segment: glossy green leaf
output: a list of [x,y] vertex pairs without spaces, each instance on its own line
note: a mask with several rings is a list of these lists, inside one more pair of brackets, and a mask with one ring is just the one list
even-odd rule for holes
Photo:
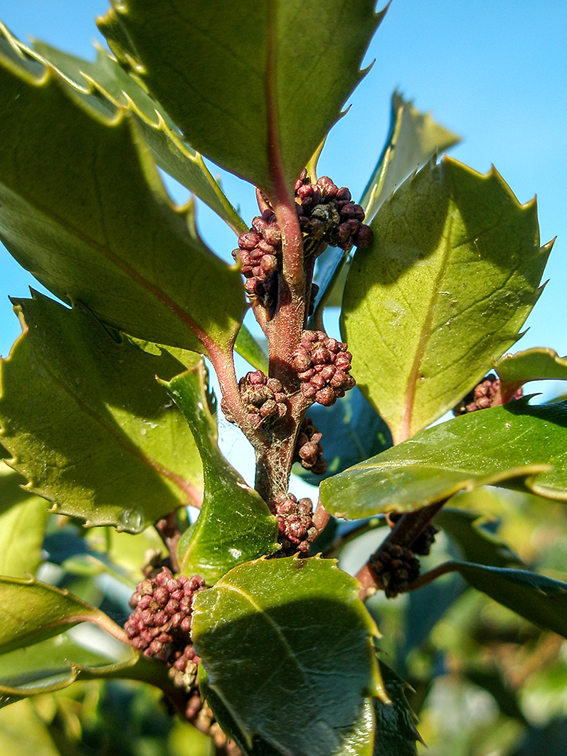
[[482,523],[487,521],[479,514],[452,508],[445,507],[435,516],[435,524],[439,526],[456,542],[466,561],[494,567],[525,566],[522,561],[502,540],[487,529]]
[[380,671],[391,703],[385,703],[376,698],[374,704],[376,719],[376,737],[373,752],[374,756],[417,756],[416,741],[423,742],[415,726],[416,718],[410,707],[406,698],[406,691],[409,687],[407,683],[399,677],[395,671],[380,661]]
[[312,419],[318,431],[322,433],[321,443],[324,452],[323,456],[328,465],[324,476],[317,476],[297,464],[294,471],[309,482],[317,486],[322,479],[343,471],[349,467],[377,454],[391,446],[391,435],[385,423],[364,398],[356,387],[349,391],[331,407],[326,407],[316,404],[309,410],[308,417]]
[[448,498],[461,490],[469,490],[484,485],[515,485],[520,477],[528,489],[541,496],[567,501],[567,402],[530,406],[525,399],[504,406],[479,411],[459,417],[421,432],[414,437],[322,483],[320,493],[322,503],[331,514],[354,519],[371,516],[383,511],[411,511]]
[[255,733],[286,754],[324,756],[340,753],[345,740],[351,740],[355,726],[363,715],[367,699],[374,695],[385,696],[373,648],[373,640],[378,631],[357,595],[357,582],[337,568],[332,560],[284,558],[258,561],[239,566],[226,575],[211,589],[197,594],[194,601],[192,632],[195,648],[206,668],[209,686],[222,701],[249,743]]
[[441,153],[460,142],[460,137],[433,120],[429,113],[423,113],[416,109],[411,101],[407,101],[396,91],[392,96],[389,132],[384,148],[371,177],[364,191],[360,203],[366,212],[366,222],[370,222],[383,202],[404,180],[410,173],[425,165],[434,153]]
[[492,366],[502,381],[506,383],[524,383],[537,380],[567,380],[567,358],[562,358],[551,348],[532,348],[511,354],[506,354],[499,360],[494,362]]
[[139,119],[132,111],[114,108],[108,98],[95,92],[91,96],[65,82],[53,69],[37,72],[38,61],[14,60],[0,52],[0,144],[0,238],[13,256],[45,286],[66,302],[81,300],[106,322],[138,338],[199,351],[230,351],[244,312],[245,304],[239,272],[220,261],[196,234],[193,203],[181,209],[174,206],[166,193],[144,139]]
[[202,459],[204,476],[204,493],[202,507],[198,518],[191,528],[183,534],[178,547],[178,557],[183,573],[189,575],[200,575],[210,585],[235,566],[277,550],[277,524],[260,495],[246,484],[240,475],[224,458],[217,445],[217,428],[208,405],[207,388],[207,375],[204,365],[201,361],[193,369],[164,384],[183,413],[192,431]]
[[158,12],[152,0],[127,0],[118,3],[98,25],[118,58],[133,68],[154,96],[165,107],[193,147],[223,167],[260,187],[270,196],[281,191],[285,183],[289,189],[339,116],[348,97],[361,79],[360,61],[384,13],[374,14],[374,0],[354,0],[346,6],[341,0],[305,4],[296,0],[244,0],[238,3],[213,4],[200,0],[182,4],[161,1]]
[[204,163],[200,155],[184,142],[165,110],[121,67],[113,56],[96,44],[96,59],[94,63],[68,54],[40,41],[34,41],[33,50],[12,38],[11,42],[27,55],[38,55],[79,86],[88,90],[90,84],[107,96],[115,105],[131,109],[138,117],[146,140],[158,165],[210,207],[238,233],[248,230],[246,225],[228,200]]
[[18,308],[25,330],[7,359],[1,362],[0,420],[2,425],[2,442],[14,456],[11,465],[29,481],[29,489],[52,501],[55,511],[84,519],[88,525],[110,524],[131,532],[137,532],[176,508],[200,499],[202,483],[201,463],[191,435],[181,414],[155,379],[156,373],[168,379],[184,370],[184,366],[165,351],[158,356],[145,351],[128,339],[111,333],[84,306],[76,305],[72,311],[38,293],[32,300],[18,300]]
[[343,300],[342,332],[353,355],[353,373],[361,390],[389,425],[396,443],[412,436],[454,406],[488,371],[491,359],[500,357],[520,337],[520,329],[540,294],[539,284],[551,245],[540,248],[535,201],[522,206],[494,168],[484,176],[447,157],[438,165],[431,163],[409,179],[382,206],[372,223],[374,242],[369,248],[357,250],[350,268]]
[[567,584],[529,571],[496,568],[466,563],[456,563],[455,569],[474,587],[533,623],[567,637]]
[[[28,494],[27,499],[16,505],[0,515],[0,575],[22,577],[27,574],[34,574],[42,561],[42,547],[47,516],[47,502],[42,498]],[[0,477],[0,496],[1,494],[1,483],[4,479]]]
[[121,641],[127,643],[126,633],[99,609],[70,594],[67,590],[55,588],[32,578],[28,580],[0,576],[0,594],[3,610],[0,616],[0,654],[8,652],[31,645],[60,634],[65,630],[79,623],[87,621],[94,623]]

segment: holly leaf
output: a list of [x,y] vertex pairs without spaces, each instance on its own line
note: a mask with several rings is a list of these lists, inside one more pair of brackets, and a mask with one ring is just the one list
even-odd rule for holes
[[215,257],[196,232],[194,204],[176,208],[167,195],[147,147],[138,116],[130,110],[114,107],[108,98],[94,91],[90,95],[66,82],[51,68],[44,69],[37,61],[7,56],[0,50],[0,89],[4,95],[0,104],[0,237],[10,253],[48,289],[67,303],[81,300],[110,325],[140,338],[197,351],[230,352],[246,307],[239,272]]
[[[27,573],[33,575],[43,560],[42,548],[47,516],[46,502],[38,496],[32,496],[19,488],[25,498],[0,514],[0,575],[10,575],[16,577],[22,577]],[[20,483],[21,477],[13,472],[2,462],[0,466],[0,500],[4,499],[5,490],[8,489],[8,496],[11,488]]]
[[535,624],[553,631],[567,638],[567,584],[529,571],[497,568],[462,562],[454,565],[455,569],[475,588],[485,593],[498,602]]
[[214,587],[195,596],[192,631],[195,649],[206,669],[209,687],[218,696],[251,747],[254,734],[286,754],[324,756],[340,753],[345,741],[351,741],[370,698],[375,695],[387,701],[372,645],[378,631],[357,595],[358,584],[353,578],[340,571],[332,560],[284,558],[272,560],[259,560],[236,567],[219,580]]
[[213,177],[199,154],[183,141],[177,128],[167,113],[106,50],[95,43],[96,59],[94,63],[74,56],[57,49],[44,42],[35,40],[32,50],[11,37],[11,42],[23,53],[47,62],[76,85],[88,92],[91,87],[102,93],[117,107],[129,108],[138,117],[140,125],[157,165],[204,202],[238,233],[249,230],[222,191],[219,184]]
[[443,152],[460,142],[460,137],[433,120],[429,113],[423,113],[415,108],[412,101],[405,100],[396,90],[392,95],[390,123],[387,139],[376,166],[363,193],[360,203],[365,210],[366,222],[370,221],[384,201],[409,174],[427,163],[432,155]]
[[309,410],[308,417],[312,419],[317,430],[323,434],[321,442],[324,452],[324,457],[327,462],[327,470],[323,477],[316,475],[297,464],[294,471],[310,483],[317,485],[322,479],[336,474],[359,462],[379,453],[391,445],[391,435],[385,423],[364,398],[356,387],[330,407],[315,405]]
[[200,500],[202,480],[201,463],[191,435],[181,414],[155,380],[156,372],[168,379],[186,368],[166,351],[157,355],[146,352],[128,338],[109,331],[80,303],[70,310],[35,292],[33,299],[16,301],[24,330],[7,359],[1,361],[2,391],[0,398],[0,418],[2,425],[2,442],[13,455],[12,466],[29,481],[27,488],[53,502],[53,511],[84,519],[88,526],[110,524],[135,533],[178,507]]
[[[23,489],[26,482],[25,478],[19,475],[8,466],[5,461],[0,461],[0,515],[6,512],[13,507],[30,499],[30,494]],[[5,449],[5,458],[10,458],[9,452]],[[4,451],[4,447],[0,448]]]
[[269,369],[268,359],[265,352],[259,343],[252,335],[248,329],[243,325],[238,334],[235,344],[235,349],[239,355],[255,368],[267,374]]
[[340,118],[343,105],[363,76],[360,66],[364,53],[385,12],[374,14],[374,0],[355,0],[346,5],[340,0],[329,0],[324,4],[305,4],[297,0],[275,3],[268,0],[245,0],[237,4],[213,5],[202,0],[178,5],[171,0],[160,3],[159,13],[151,0],[128,0],[118,3],[97,23],[119,61],[134,69],[151,93],[167,110],[193,147],[226,169],[255,184],[271,197],[291,187],[333,124]]
[[502,540],[482,525],[487,522],[486,518],[476,513],[445,507],[435,516],[435,524],[440,526],[458,546],[466,562],[472,562],[488,566],[503,567],[512,565],[519,566],[525,566],[522,561]]
[[199,575],[209,584],[215,583],[224,574],[237,565],[278,550],[276,519],[270,513],[266,504],[257,492],[246,484],[240,475],[224,458],[217,445],[217,427],[208,405],[206,368],[201,360],[194,368],[164,384],[184,415],[194,436],[203,463],[204,487],[203,501],[198,519],[181,537],[178,547],[178,557],[182,572],[188,576]]
[[464,415],[421,432],[412,438],[323,482],[320,489],[322,505],[334,516],[358,519],[386,511],[411,511],[446,499],[462,490],[470,490],[485,485],[517,486],[521,478],[522,485],[538,496],[567,501],[567,402],[530,406],[525,398],[506,405]]
[[416,741],[424,743],[415,726],[416,718],[407,701],[406,692],[410,687],[395,671],[380,661],[380,672],[390,700],[387,704],[379,699],[374,699],[374,705],[376,720],[376,737],[373,752],[374,756],[417,756]]
[[371,247],[355,251],[343,297],[342,333],[353,355],[353,373],[363,394],[388,423],[396,444],[408,438],[451,409],[488,371],[491,359],[496,359],[520,338],[520,329],[540,294],[539,284],[552,243],[540,248],[535,200],[522,206],[494,168],[484,176],[447,157],[437,165],[432,162],[409,179],[384,203],[371,224],[375,236]]
[[567,358],[559,356],[552,348],[532,348],[514,353],[504,355],[500,360],[494,361],[492,367],[498,374],[502,382],[512,384],[522,384],[529,381],[542,380],[567,380]]

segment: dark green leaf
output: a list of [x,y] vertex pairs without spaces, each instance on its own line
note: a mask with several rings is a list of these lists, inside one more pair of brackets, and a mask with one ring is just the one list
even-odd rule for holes
[[503,541],[483,527],[484,518],[476,513],[445,507],[435,516],[435,524],[439,525],[457,544],[462,552],[465,561],[493,567],[524,566],[522,560],[510,550]]
[[517,383],[521,384],[529,381],[542,380],[567,380],[567,358],[562,358],[553,350],[549,348],[532,348],[512,354],[506,354],[500,360],[493,362],[493,368],[504,383]]
[[164,384],[185,416],[193,434],[202,459],[204,475],[204,496],[200,514],[193,526],[183,534],[178,547],[178,557],[184,574],[202,576],[208,584],[213,583],[232,568],[242,563],[277,550],[277,524],[260,495],[246,484],[238,473],[223,457],[217,445],[217,427],[207,404],[207,375],[204,365],[201,361],[191,370]]
[[202,472],[199,456],[183,417],[155,380],[156,373],[168,378],[184,370],[184,366],[165,351],[158,355],[148,353],[125,337],[115,337],[85,308],[77,304],[71,311],[38,293],[30,300],[19,300],[18,307],[25,330],[7,359],[2,361],[2,395],[0,399],[0,419],[2,423],[2,442],[15,457],[11,464],[30,481],[29,488],[53,502],[56,511],[85,519],[89,525],[111,524],[135,533],[178,507],[200,499]]
[[[391,435],[385,423],[364,398],[356,387],[330,407],[315,404],[308,412],[308,417],[312,419],[316,427],[323,435],[321,442],[324,449],[324,457],[328,464],[325,477],[339,473],[351,466],[381,452],[391,446]],[[296,472],[309,482],[318,485],[322,478],[297,465]]]
[[469,490],[484,485],[516,485],[520,477],[530,491],[544,497],[567,500],[567,402],[530,406],[525,399],[507,405],[480,411],[459,417],[421,432],[411,439],[321,483],[321,502],[332,515],[356,519],[371,516],[384,510],[411,511],[448,498],[461,490]]
[[289,189],[341,113],[344,103],[363,76],[359,68],[366,49],[384,13],[374,14],[374,0],[354,0],[346,5],[340,0],[329,0],[323,4],[290,0],[275,3],[270,0],[243,0],[238,3],[212,4],[201,0],[180,4],[167,0],[157,7],[152,0],[128,0],[118,3],[98,25],[118,58],[132,67],[186,135],[192,146],[214,161],[263,189],[271,197],[286,184]]
[[496,568],[464,563],[455,563],[455,569],[475,588],[485,593],[498,602],[537,625],[551,630],[567,638],[567,584],[529,571]]
[[377,756],[417,756],[416,741],[423,742],[415,726],[416,718],[408,703],[405,693],[409,686],[398,676],[396,672],[380,661],[380,670],[385,687],[391,703],[385,703],[376,698],[374,704],[376,719],[376,735],[373,754]]
[[491,359],[500,357],[520,337],[520,329],[539,296],[538,288],[551,244],[541,248],[535,201],[521,205],[495,169],[484,176],[447,157],[438,165],[431,163],[409,179],[384,203],[372,222],[374,240],[370,248],[358,249],[351,264],[344,295],[342,330],[353,356],[353,373],[361,390],[390,427],[396,443],[405,440],[451,409],[488,371]]
[[377,635],[376,627],[357,596],[357,581],[338,570],[332,560],[284,558],[258,561],[239,566],[219,580],[214,587],[195,596],[192,633],[196,651],[205,665],[209,686],[222,701],[249,744],[255,733],[286,754],[322,756],[341,753],[345,741],[352,742],[360,731],[360,719],[364,718],[367,699],[374,695],[385,698],[371,640]]
[[142,339],[200,351],[230,352],[246,306],[238,272],[218,259],[201,240],[194,226],[194,207],[176,208],[168,197],[144,140],[139,118],[130,111],[115,108],[104,95],[87,94],[65,82],[52,68],[35,74],[36,61],[14,60],[0,52],[0,144],[0,238],[15,258],[45,286],[67,302],[80,300],[111,325]]

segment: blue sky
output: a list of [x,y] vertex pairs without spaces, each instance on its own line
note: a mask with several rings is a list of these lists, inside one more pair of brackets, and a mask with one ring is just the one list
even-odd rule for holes
[[[564,355],[567,351],[565,278],[567,251],[567,4],[562,0],[476,0],[470,3],[453,0],[394,0],[366,58],[377,62],[351,99],[352,109],[332,132],[320,163],[320,174],[328,174],[340,185],[349,185],[355,196],[360,194],[375,163],[387,131],[390,93],[397,87],[421,109],[431,111],[437,120],[463,136],[463,144],[452,152],[453,156],[484,173],[494,164],[523,203],[538,194],[542,242],[558,236],[545,276],[551,280],[529,320],[530,331],[518,346],[551,346]],[[92,58],[92,39],[100,39],[93,19],[107,10],[108,0],[0,0],[0,18],[20,39],[39,38],[80,56]],[[0,354],[6,355],[20,329],[7,296],[27,296],[32,277],[22,271],[0,245]],[[233,177],[224,178],[225,189],[235,204],[240,204],[245,219],[255,214],[252,190]],[[209,214],[201,210],[199,220],[204,236],[219,253],[228,254],[235,244],[230,232],[208,230]]]

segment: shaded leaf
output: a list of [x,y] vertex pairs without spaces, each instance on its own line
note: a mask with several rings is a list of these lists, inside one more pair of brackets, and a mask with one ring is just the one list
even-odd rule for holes
[[345,740],[350,741],[363,713],[367,698],[375,694],[385,698],[372,643],[378,631],[357,595],[357,581],[338,570],[332,560],[284,558],[272,560],[262,560],[239,566],[226,575],[210,590],[199,592],[194,600],[192,633],[196,652],[201,658],[208,675],[208,685],[221,700],[250,745],[255,733],[286,754],[324,756],[339,753]]
[[31,756],[62,756],[61,752],[57,747],[49,731],[48,725],[36,712],[29,701],[22,701],[15,706],[0,711],[0,751],[8,756]]
[[498,537],[482,526],[487,519],[476,513],[445,507],[435,516],[435,524],[440,526],[457,544],[466,562],[472,562],[488,566],[503,567],[512,565],[524,566],[522,560]]
[[475,588],[485,593],[498,602],[537,625],[551,630],[567,638],[567,584],[529,571],[488,567],[463,562],[454,564],[454,568]]
[[417,756],[416,741],[423,742],[415,725],[416,717],[408,703],[405,693],[409,686],[395,671],[380,661],[380,671],[390,702],[385,703],[376,698],[374,704],[376,719],[376,735],[373,754],[377,756]]
[[244,0],[237,4],[224,3],[221,7],[200,0],[180,5],[169,0],[160,4],[159,14],[152,0],[128,0],[113,3],[113,9],[98,24],[115,55],[134,70],[172,117],[192,146],[223,167],[251,182],[272,196],[286,184],[290,188],[341,113],[342,107],[363,75],[359,68],[366,49],[384,13],[374,14],[374,0],[355,0],[346,6],[339,0],[307,5],[296,0],[274,3],[268,0]]
[[66,302],[81,300],[106,322],[138,338],[199,351],[230,352],[246,306],[238,272],[217,258],[198,236],[194,223],[194,207],[176,208],[168,197],[144,141],[139,118],[130,111],[115,108],[104,95],[89,95],[65,82],[53,69],[37,72],[37,61],[9,59],[0,51],[0,143],[0,238],[13,256],[45,286]]
[[199,499],[202,482],[201,463],[191,435],[181,414],[155,380],[156,373],[168,378],[184,370],[184,366],[165,351],[158,356],[143,350],[127,338],[114,336],[83,306],[77,305],[71,311],[38,293],[30,300],[19,300],[17,307],[25,329],[8,358],[2,361],[2,394],[0,398],[0,419],[2,423],[2,443],[13,453],[13,467],[30,481],[29,488],[53,502],[55,511],[82,518],[90,525],[111,524],[132,532],[137,532],[176,508]]
[[477,685],[488,691],[497,703],[502,713],[506,716],[514,718],[523,724],[528,724],[521,710],[516,694],[505,682],[497,667],[488,670],[473,668],[468,668],[465,673],[467,678]]
[[494,362],[492,366],[504,383],[523,383],[538,380],[567,380],[567,358],[562,358],[551,348],[532,348],[511,354],[506,354],[499,360]]
[[99,609],[70,594],[68,591],[55,588],[32,578],[28,580],[0,576],[0,595],[4,609],[0,616],[0,654],[8,652],[31,645],[60,634],[65,630],[81,622],[89,621],[99,626],[121,641],[127,643],[126,633]]
[[541,496],[567,501],[567,402],[531,406],[524,399],[506,405],[464,415],[421,432],[414,437],[322,483],[320,493],[322,503],[331,514],[352,519],[368,517],[383,511],[410,511],[446,499],[461,490],[469,490],[484,485],[516,485],[520,476],[526,488]]
[[57,49],[44,42],[35,40],[32,50],[12,38],[12,42],[24,53],[30,55],[37,54],[80,87],[87,89],[91,83],[117,106],[131,109],[138,117],[145,137],[157,164],[165,171],[210,207],[238,233],[248,230],[199,155],[183,141],[176,127],[166,112],[118,63],[113,56],[96,44],[96,59],[94,63],[74,56]]
[[372,223],[374,242],[369,248],[357,250],[350,268],[343,301],[342,330],[353,356],[353,372],[361,390],[389,425],[396,442],[407,439],[450,409],[486,374],[492,358],[497,358],[520,338],[520,329],[540,294],[538,287],[551,246],[540,247],[535,201],[521,205],[495,169],[484,176],[446,157],[438,165],[431,163],[405,182],[383,205]]
[[242,563],[277,550],[277,522],[258,493],[247,485],[239,474],[223,457],[217,445],[217,427],[208,406],[207,391],[207,375],[204,365],[201,361],[193,369],[164,384],[183,413],[192,431],[202,459],[204,476],[204,490],[203,501],[198,519],[183,535],[178,546],[178,556],[182,572],[190,576],[199,574],[209,584],[213,583],[232,568]]
[[412,101],[406,100],[396,91],[392,94],[390,124],[386,143],[371,177],[364,191],[360,203],[366,212],[366,222],[370,222],[383,202],[410,173],[425,165],[434,153],[441,153],[460,142],[460,138],[455,134],[433,120],[429,113],[422,113],[415,108]]
[[269,369],[268,360],[266,354],[256,339],[252,335],[248,329],[243,325],[238,333],[235,345],[235,349],[239,355],[255,368],[267,374]]
[[356,387],[349,391],[330,408],[315,404],[308,412],[308,417],[312,419],[317,429],[323,434],[321,442],[324,450],[324,458],[328,464],[326,473],[322,476],[317,476],[297,464],[294,471],[309,482],[316,485],[324,478],[338,473],[357,463],[377,454],[391,446],[391,435],[385,423],[364,398]]

